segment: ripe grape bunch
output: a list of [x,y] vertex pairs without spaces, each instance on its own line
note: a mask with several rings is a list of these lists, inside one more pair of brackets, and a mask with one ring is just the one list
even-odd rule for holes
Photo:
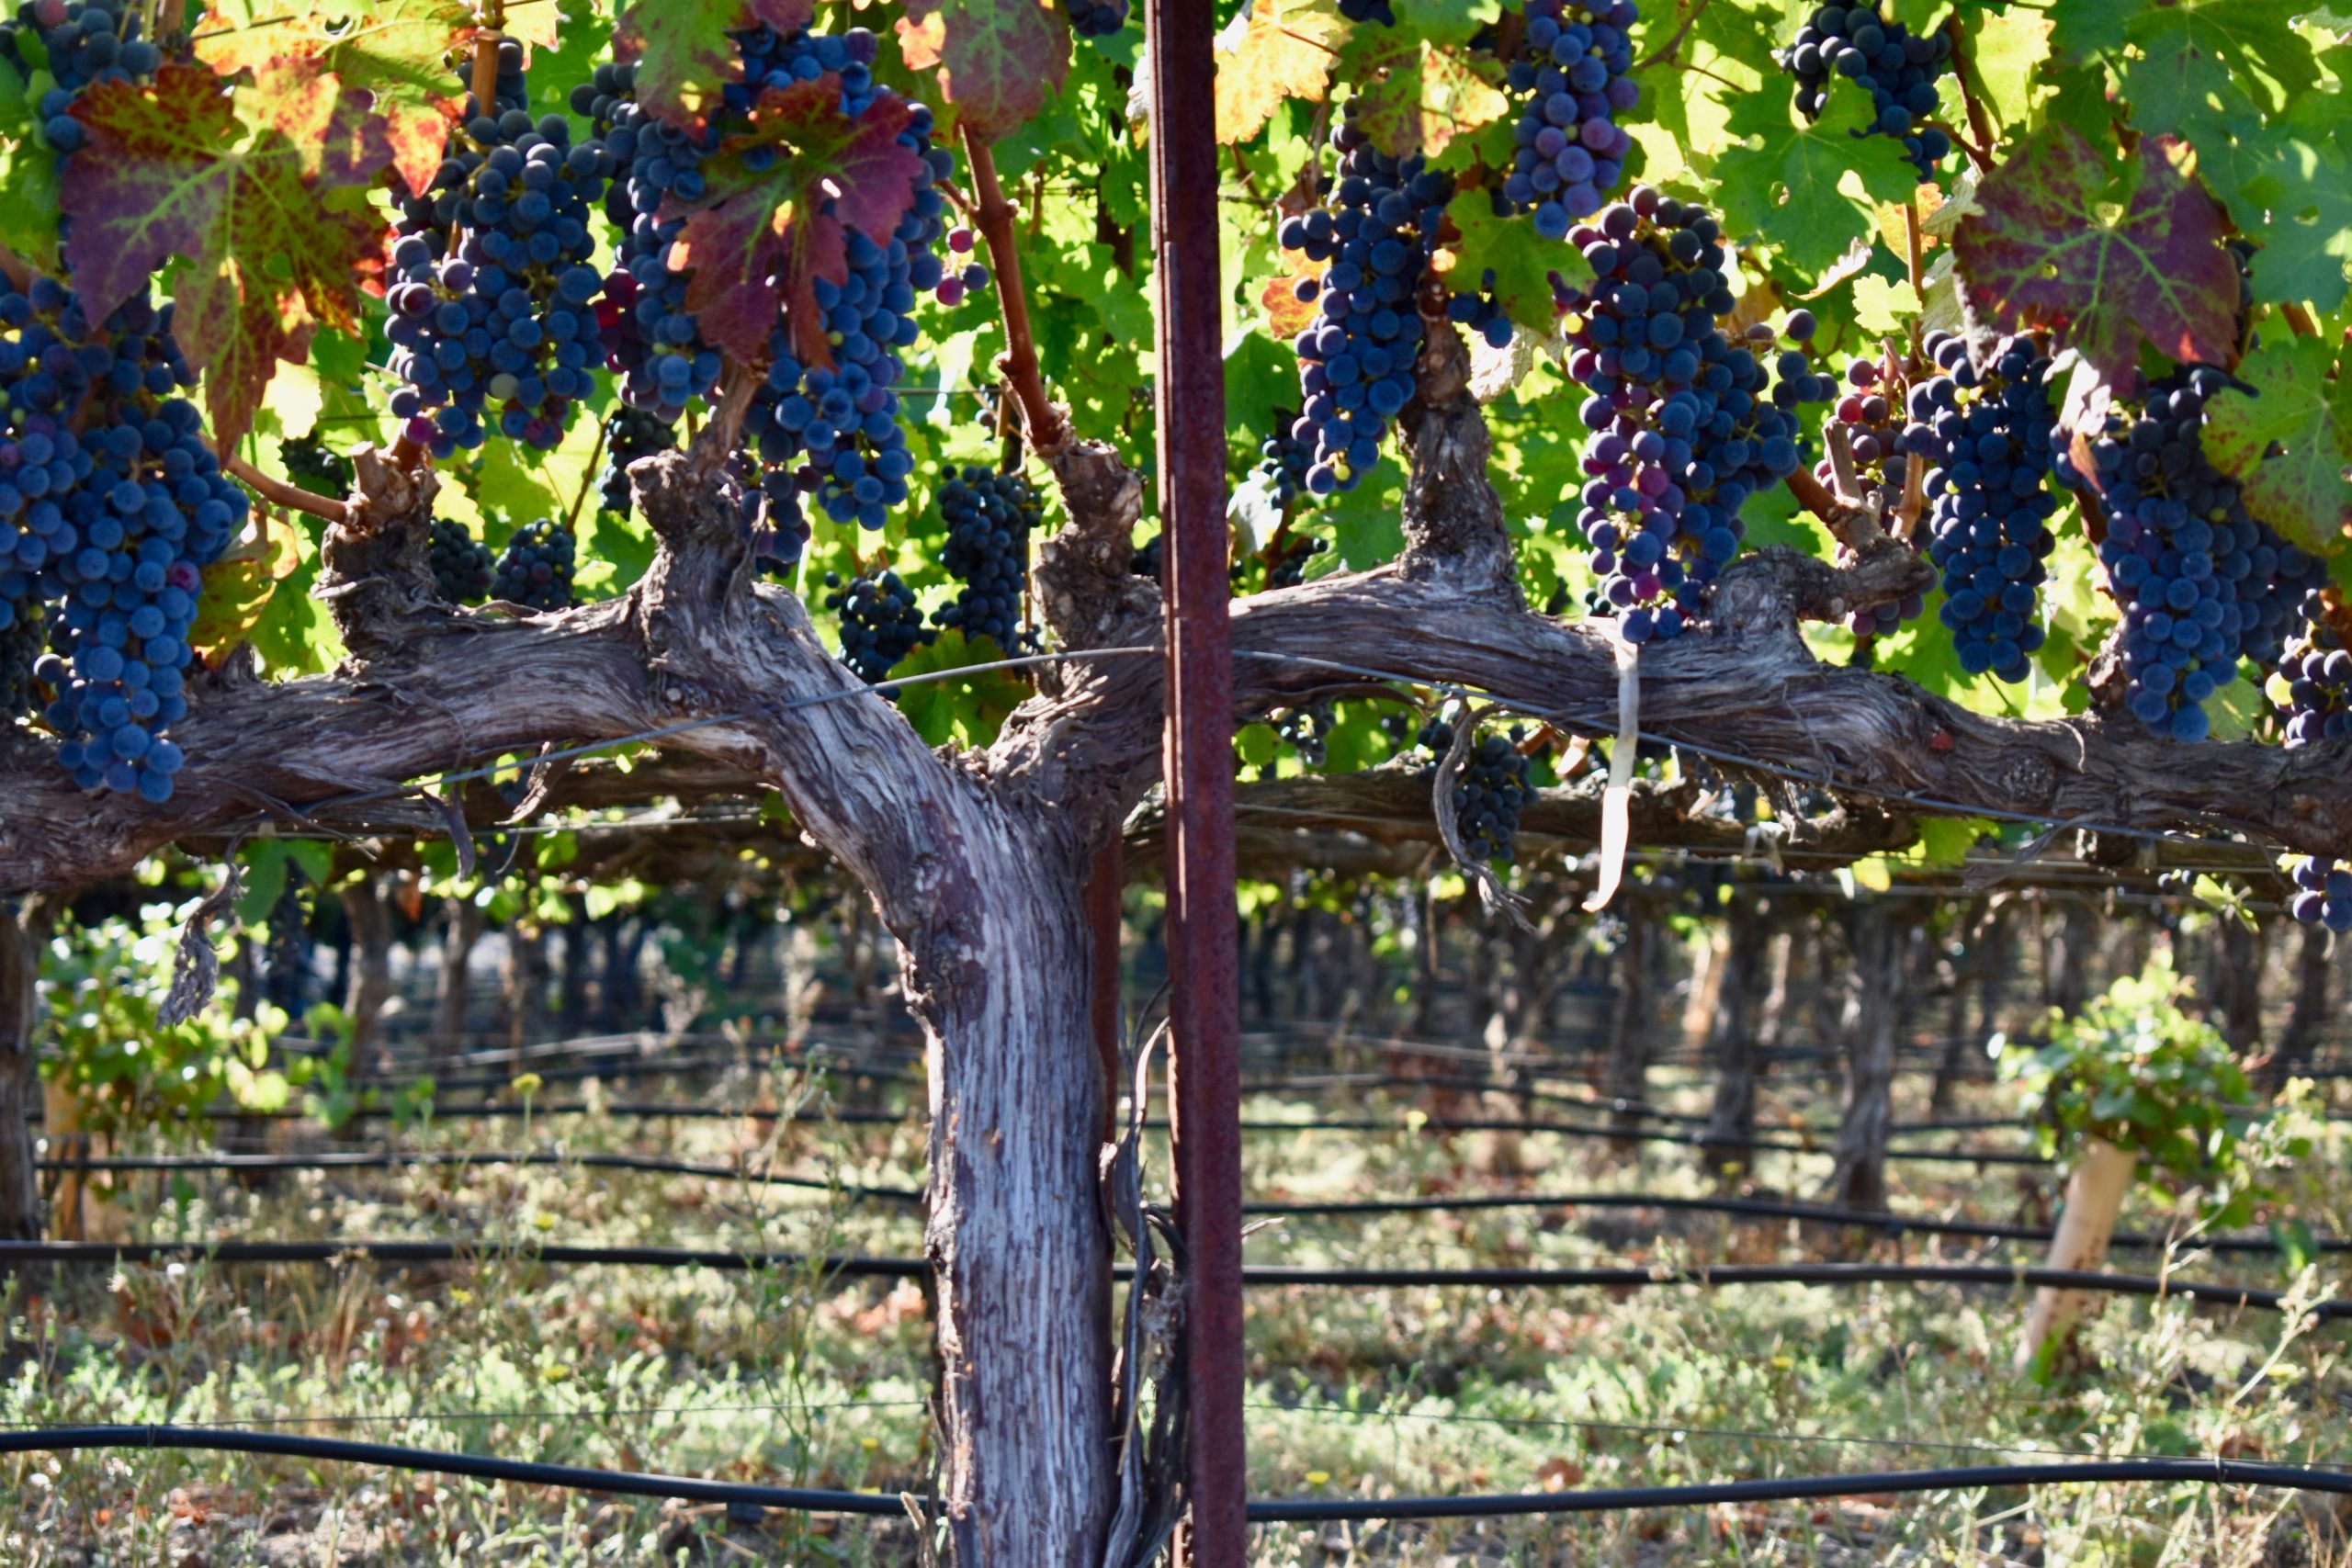
[[6,410],[0,443],[0,603],[17,606],[16,620],[39,601],[51,650],[36,659],[31,677],[51,694],[40,717],[63,739],[57,756],[80,786],[167,801],[185,759],[165,731],[186,714],[185,677],[202,568],[220,558],[250,510],[243,491],[225,479],[201,435],[199,412],[177,393],[195,380],[172,334],[172,310],[137,295],[94,328],[78,299],[56,278],[34,277],[26,291],[0,288],[0,321],[14,336],[0,344],[0,402]]
[[497,566],[489,549],[461,523],[436,518],[431,523],[428,538],[428,561],[438,596],[446,603],[456,604],[478,603],[489,595],[497,574]]
[[1633,0],[1528,0],[1520,55],[1508,65],[1507,83],[1514,95],[1524,95],[1514,131],[1513,164],[1501,187],[1501,209],[1532,212],[1535,231],[1547,241],[1564,240],[1573,222],[1597,213],[1618,183],[1632,148],[1631,136],[1611,118],[1638,103],[1628,31],[1640,16]]
[[560,611],[577,604],[573,590],[577,546],[571,531],[548,519],[539,519],[514,530],[496,563],[491,591],[492,598],[540,611]]
[[936,641],[937,632],[925,626],[912,590],[907,587],[893,570],[863,572],[843,585],[837,572],[827,572],[825,606],[841,616],[841,659],[866,683],[883,682],[891,669],[916,649]]
[[595,245],[588,223],[609,168],[605,148],[594,140],[573,145],[569,119],[554,113],[534,121],[527,108],[520,45],[508,39],[498,43],[497,101],[486,109],[468,98],[465,125],[427,192],[405,194],[394,229],[388,336],[394,347],[392,369],[410,384],[393,394],[391,412],[408,423],[406,434],[441,458],[481,445],[484,412],[494,409],[499,434],[543,451],[560,443],[573,404],[594,390],[590,367],[599,356],[594,306],[603,279],[588,263]]
[[[1275,716],[1275,728],[1279,739],[1295,750],[1303,764],[1310,768],[1321,768],[1328,762],[1328,741],[1336,725],[1336,705],[1328,701],[1283,711]],[[1273,776],[1271,764],[1264,776]]]
[[1831,3],[1816,8],[1779,59],[1782,68],[1797,79],[1797,108],[1810,120],[1822,113],[1832,74],[1845,76],[1871,92],[1874,114],[1867,133],[1898,138],[1921,183],[1933,179],[1936,165],[1951,151],[1950,138],[1941,129],[1928,123],[1938,108],[1939,79],[1951,60],[1951,39],[1941,32],[1915,36],[1901,22],[1883,17],[1875,5],[1842,6]]
[[1269,591],[1297,586],[1304,582],[1308,565],[1317,557],[1329,551],[1329,541],[1308,535],[1292,534],[1282,539],[1265,554],[1265,588]]
[[989,637],[1008,655],[1035,650],[1035,639],[1022,620],[1023,598],[1026,589],[1030,538],[1042,521],[1042,503],[1034,487],[1019,473],[997,473],[974,464],[944,480],[937,500],[948,533],[940,562],[963,586],[956,601],[933,613],[933,621],[939,626],[959,628],[967,639]]
[[[1857,479],[1865,486],[1864,500],[1875,500],[1882,526],[1894,532],[1913,459],[1900,445],[1905,426],[1900,367],[1860,356],[1849,363],[1846,377],[1849,389],[1834,406],[1833,418],[1845,434]],[[1855,636],[1883,636],[1921,613],[1925,603],[1918,593],[1853,613],[1847,624]],[[1834,464],[1826,457],[1814,468],[1816,479],[1829,486],[1835,479]]]
[[643,410],[624,405],[615,409],[606,418],[604,429],[605,466],[599,477],[600,509],[626,516],[632,508],[632,494],[627,474],[628,466],[643,457],[676,447],[676,434],[671,423]]
[[1280,243],[1328,265],[1319,276],[1300,280],[1298,298],[1317,303],[1317,313],[1296,339],[1304,409],[1293,430],[1294,440],[1314,452],[1305,480],[1309,493],[1319,496],[1352,490],[1378,461],[1380,439],[1417,389],[1415,367],[1424,333],[1417,298],[1453,186],[1450,176],[1428,169],[1419,155],[1398,161],[1381,152],[1353,120],[1343,120],[1331,138],[1340,156],[1336,177],[1325,176],[1327,205],[1283,223]]
[[[1702,610],[1707,592],[1745,536],[1740,511],[1749,496],[1793,473],[1801,459],[1796,407],[1832,397],[1835,381],[1815,373],[1802,350],[1783,351],[1770,377],[1748,347],[1729,342],[1716,321],[1733,307],[1717,220],[1702,209],[1643,186],[1570,233],[1596,274],[1589,289],[1563,291],[1560,302],[1572,315],[1570,372],[1591,393],[1581,412],[1588,430],[1579,525],[1593,547],[1590,565],[1602,581],[1592,608],[1618,618],[1622,634],[1635,645],[1675,636]],[[1800,310],[1787,323],[1792,338],[1810,338],[1815,323]]]
[[18,597],[0,598],[0,727],[5,727],[30,711],[33,705],[33,671],[45,647],[46,627],[43,603],[28,592]]
[[2113,413],[2092,448],[2108,526],[2099,556],[2124,617],[2121,631],[2127,707],[2154,731],[2182,740],[2204,739],[2211,728],[2201,704],[2215,691],[2235,680],[2241,657],[2267,665],[2278,660],[2294,614],[2324,577],[2324,565],[2249,516],[2237,484],[2208,461],[2199,441],[2208,401],[2230,382],[2218,369],[2199,366],[2177,371],[2151,387],[2136,417]]
[[1972,364],[1965,340],[1930,332],[1922,346],[1941,373],[1914,385],[1907,400],[1911,421],[1901,441],[1913,458],[1939,465],[1927,471],[1927,492],[1933,503],[1930,559],[1940,570],[1945,601],[1939,612],[1963,671],[2013,683],[2025,680],[2045,632],[2032,618],[2055,537],[2047,525],[2057,502],[2045,483],[2055,422],[2047,384],[2050,362],[2030,337],[2006,339],[1981,372]]
[[[2352,735],[2352,655],[2339,624],[2318,592],[2305,596],[2303,630],[2284,650],[2278,660],[2277,683],[2285,687],[2286,747],[2297,748]],[[2323,924],[2335,932],[2352,931],[2352,864],[2325,857],[2295,857],[2288,867],[2298,888],[2289,906],[2293,918],[2303,924]]]
[[[1523,808],[1536,797],[1529,779],[1530,762],[1517,749],[1524,731],[1516,726],[1507,734],[1488,732],[1476,739],[1457,773],[1451,797],[1464,851],[1472,859],[1507,864],[1513,859],[1513,843]],[[1455,736],[1451,725],[1433,719],[1420,729],[1419,744],[1441,758],[1450,751]]]
[[354,468],[349,459],[327,448],[315,434],[282,441],[279,447],[280,459],[289,478],[301,487],[321,495],[341,496],[349,492],[354,481]]

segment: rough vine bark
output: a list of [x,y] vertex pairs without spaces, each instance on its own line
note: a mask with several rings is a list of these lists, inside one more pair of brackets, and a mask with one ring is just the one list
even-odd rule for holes
[[1886,1207],[1885,1156],[1892,1118],[1891,1092],[1895,1062],[1897,999],[1909,927],[1890,907],[1864,906],[1848,920],[1847,938],[1852,963],[1844,1026],[1848,1075],[1833,1171],[1825,1198],[1839,1207],[1873,1210]]
[[1749,1144],[1755,1136],[1757,1089],[1768,1042],[1763,1038],[1763,1002],[1772,978],[1774,935],[1766,914],[1754,897],[1736,896],[1726,909],[1726,928],[1707,1046],[1716,1075],[1710,1117],[1702,1146],[1702,1158],[1721,1176],[1746,1166],[1752,1156]]
[[29,1113],[41,1098],[35,1047],[37,953],[46,936],[51,917],[43,901],[0,900],[0,1240],[38,1240],[42,1233],[42,1201]]

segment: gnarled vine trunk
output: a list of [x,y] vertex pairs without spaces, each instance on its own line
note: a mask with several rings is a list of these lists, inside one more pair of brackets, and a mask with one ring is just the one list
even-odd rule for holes
[[1827,1201],[1849,1208],[1876,1210],[1886,1207],[1885,1157],[1892,1116],[1891,1094],[1895,1063],[1897,1004],[1909,928],[1889,904],[1861,908],[1848,922],[1848,946],[1852,959],[1843,1025],[1847,1060],[1846,1089]]
[[0,1239],[21,1241],[39,1240],[42,1231],[42,1203],[30,1114],[41,1096],[35,1050],[37,952],[46,934],[47,916],[36,905],[0,899]]
[[1718,951],[1714,1001],[1706,1046],[1716,1071],[1713,1097],[1702,1155],[1719,1176],[1749,1165],[1755,1128],[1758,1084],[1768,1043],[1761,1036],[1766,991],[1772,983],[1774,936],[1765,914],[1753,897],[1736,897],[1727,907],[1724,938]]

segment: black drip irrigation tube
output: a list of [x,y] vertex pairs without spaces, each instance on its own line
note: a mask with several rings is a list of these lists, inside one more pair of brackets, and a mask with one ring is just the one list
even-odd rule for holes
[[[1531,1494],[1453,1496],[1261,1499],[1249,1505],[1249,1518],[1258,1524],[1544,1516],[2045,1485],[2162,1483],[2266,1487],[2352,1495],[2352,1473],[2332,1469],[2202,1458],[2044,1462]],[[915,1495],[775,1486],[562,1465],[303,1435],[146,1424],[0,1430],[0,1453],[192,1450],[275,1456],[589,1492],[810,1513],[890,1517],[906,1515]]]
[[[2178,1298],[2210,1305],[2275,1312],[2288,1310],[2287,1295],[2277,1291],[2169,1278],[2018,1266],[1883,1263],[1721,1265],[1678,1269],[1627,1267],[1586,1268],[1349,1269],[1253,1265],[1243,1269],[1244,1287],[1632,1289],[1680,1285],[1709,1287],[1780,1284],[1844,1287],[1875,1283],[1943,1284],[2011,1288],[2043,1286],[2106,1294]],[[811,1268],[834,1278],[926,1279],[931,1267],[922,1258],[642,1247],[542,1247],[505,1250],[434,1241],[352,1240],[338,1242],[223,1243],[205,1247],[185,1244],[0,1241],[0,1265],[207,1262],[223,1264],[380,1262],[409,1265],[496,1258],[519,1264],[608,1265],[746,1270]],[[2352,1300],[2328,1299],[2300,1303],[2320,1321],[2352,1319]],[[1132,1268],[1120,1264],[1114,1276],[1128,1279]]]
[[[1333,1217],[1459,1211],[1573,1208],[1655,1209],[1838,1225],[1877,1231],[1890,1237],[1917,1234],[2037,1244],[2052,1240],[2053,1229],[1810,1204],[1789,1201],[1601,1191],[1598,1192],[1465,1194],[1406,1198],[1304,1201],[1267,1201],[1244,1203],[1244,1213],[1284,1217]],[[471,1152],[331,1152],[305,1155],[120,1156],[38,1161],[42,1170],[75,1174],[206,1171],[277,1173],[309,1170],[393,1170],[404,1168],[573,1167],[689,1176],[838,1193],[846,1200],[922,1205],[928,1195],[912,1188],[831,1183],[819,1178],[738,1170],[729,1167],[624,1154],[492,1151]],[[2171,1236],[2122,1231],[2109,1239],[2111,1248],[2268,1254],[2285,1250],[2275,1237],[2263,1235]],[[2310,1249],[2320,1254],[2352,1253],[2352,1238],[2315,1237]]]

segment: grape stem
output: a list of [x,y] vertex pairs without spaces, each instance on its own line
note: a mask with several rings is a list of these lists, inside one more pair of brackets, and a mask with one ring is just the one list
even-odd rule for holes
[[575,530],[578,517],[582,508],[586,492],[604,456],[606,433],[605,422],[601,420],[597,423],[595,441],[572,502],[568,512],[565,525],[567,532]]
[[2288,301],[2281,304],[2281,315],[2295,336],[2316,337],[2320,335],[2317,325],[2305,307],[2299,302]]
[[1852,546],[1849,536],[1855,518],[1868,519],[1868,513],[1840,503],[1813,473],[1801,466],[1790,474],[1785,481],[1793,496],[1836,536],[1859,551],[1860,546]]
[[[478,115],[496,118],[496,90],[501,37],[496,19],[490,19],[482,31],[477,33],[473,40],[472,85]],[[493,0],[492,12],[497,10]]]
[[1926,286],[1924,276],[1924,241],[1916,195],[1905,207],[1906,254],[1908,282],[1924,305]]
[[4,245],[0,245],[0,276],[4,276],[18,293],[25,293],[30,287],[35,273],[28,263]]
[[1957,128],[1939,119],[1928,119],[1918,122],[1923,126],[1941,130],[1954,145],[1958,146],[1966,153],[1980,174],[1990,173],[1991,158],[1988,151],[1980,147]]
[[1679,51],[1696,20],[1705,12],[1713,0],[1697,0],[1682,17],[1675,31],[1652,53],[1634,63],[1632,69],[1635,72],[1655,63],[1677,62]]
[[1972,70],[1967,52],[1965,29],[1956,10],[1946,23],[1946,32],[1951,42],[1951,64],[1974,144],[1962,143],[1981,168],[1988,166],[1990,152],[1998,140],[1988,116],[1972,84]]
[[269,502],[340,525],[349,522],[349,509],[344,502],[318,495],[265,473],[243,458],[231,453],[219,453],[221,469]]
[[1043,386],[1015,242],[1016,211],[1000,186],[990,149],[966,122],[962,131],[974,188],[976,223],[986,242],[1007,336],[1007,348],[997,363],[1021,405],[1031,447],[1049,462],[1068,443],[1069,433],[1060,412],[1053,404]]

